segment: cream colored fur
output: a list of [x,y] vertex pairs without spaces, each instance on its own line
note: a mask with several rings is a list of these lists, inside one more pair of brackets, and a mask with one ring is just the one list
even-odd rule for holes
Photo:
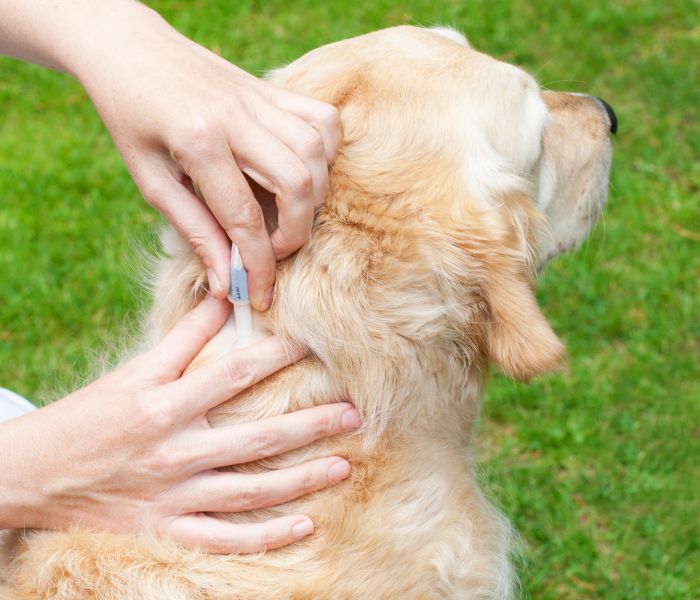
[[[214,425],[278,414],[332,400],[351,399],[364,420],[361,431],[241,468],[255,472],[333,453],[349,457],[353,469],[348,481],[284,506],[226,517],[238,521],[257,521],[281,514],[307,512],[315,522],[316,532],[304,542],[256,556],[217,556],[184,550],[170,541],[76,530],[68,533],[28,532],[7,545],[4,574],[7,598],[134,600],[221,599],[291,600],[511,598],[515,584],[511,565],[512,533],[508,523],[485,499],[476,482],[472,438],[489,361],[507,375],[524,380],[557,367],[564,350],[538,308],[533,294],[534,272],[546,258],[581,241],[605,202],[610,153],[604,113],[587,97],[542,92],[525,72],[472,50],[460,33],[402,26],[330,45],[312,52],[270,76],[275,84],[334,103],[340,111],[344,139],[332,170],[329,202],[319,209],[309,244],[279,265],[274,306],[267,316],[256,315],[256,330],[277,332],[309,349],[310,356],[210,413]],[[170,231],[162,238],[168,255],[156,265],[153,308],[145,324],[144,344],[151,345],[204,296],[204,268],[186,245]],[[192,368],[224,353],[237,344],[235,326],[231,321],[204,350]],[[265,207],[272,223],[275,211]]]

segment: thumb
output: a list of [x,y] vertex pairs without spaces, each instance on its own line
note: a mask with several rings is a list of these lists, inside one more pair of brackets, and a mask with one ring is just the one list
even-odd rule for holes
[[163,215],[189,244],[194,252],[198,255],[207,269],[210,291],[215,298],[222,299],[226,297],[229,287],[230,274],[229,270],[231,243],[227,235],[206,205],[196,197],[187,179],[187,185],[176,180],[169,171],[141,178],[137,182],[146,201]]
[[212,339],[224,324],[231,311],[231,305],[227,302],[208,296],[196,307],[186,315],[149,353],[156,363],[162,377],[171,381],[177,379],[204,347],[208,341]]

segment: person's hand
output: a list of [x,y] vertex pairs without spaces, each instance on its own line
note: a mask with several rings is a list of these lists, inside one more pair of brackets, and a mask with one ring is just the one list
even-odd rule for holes
[[218,467],[247,463],[306,445],[322,437],[350,431],[360,425],[357,411],[348,402],[326,405],[258,421],[211,428],[205,416],[208,410],[301,357],[301,352],[288,349],[278,338],[271,337],[182,375],[196,354],[221,327],[230,311],[227,302],[207,298],[165,337],[158,346],[75,393],[35,412],[0,425],[0,527],[66,528],[76,524],[95,529],[128,532],[148,530],[171,537],[187,545],[212,552],[247,553],[288,544],[311,533],[314,526],[305,515],[293,515],[255,524],[235,524],[208,516],[205,512],[240,512],[279,504],[343,480],[349,473],[349,464],[340,457],[327,457],[285,469],[258,474],[218,471]]
[[[249,276],[250,299],[255,309],[267,310],[272,300],[276,261],[299,249],[308,240],[315,208],[324,201],[328,188],[328,162],[335,158],[339,137],[337,109],[319,101],[284,91],[256,78],[176,32],[154,14],[141,15],[141,10],[127,20],[120,19],[121,10],[95,30],[91,53],[75,63],[75,72],[89,93],[145,199],[163,214],[192,246],[207,267],[211,292],[217,297],[224,297],[228,290],[231,240],[238,245]],[[268,236],[260,206],[242,173],[276,196],[279,215],[277,229]],[[203,203],[196,198],[192,182],[201,194]]]
[[[271,305],[276,261],[299,249],[309,237],[315,207],[324,201],[328,186],[328,164],[335,156],[340,137],[338,115],[334,106],[276,88],[253,76],[179,34],[152,10],[134,0],[21,0],[0,0],[0,52],[70,72],[83,83],[111,134],[144,198],[167,218],[200,256],[208,271],[211,292],[219,299],[228,294],[231,240],[237,244],[249,276],[249,290],[252,307],[264,311]],[[279,214],[278,228],[268,237],[262,213],[243,173],[276,197]],[[200,189],[204,202],[197,200],[195,186]]]

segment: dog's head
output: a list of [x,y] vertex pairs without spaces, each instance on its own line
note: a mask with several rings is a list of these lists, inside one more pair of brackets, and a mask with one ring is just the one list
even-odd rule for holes
[[[588,233],[606,202],[611,150],[608,134],[616,126],[611,108],[591,96],[543,91],[527,72],[473,50],[463,36],[452,30],[396,27],[319,48],[271,75],[274,83],[334,104],[340,113],[344,139],[331,173],[331,196],[318,215],[314,237],[298,259],[311,255],[335,284],[306,284],[318,290],[318,298],[302,302],[308,308],[339,295],[368,321],[363,325],[369,336],[381,337],[386,325],[402,338],[429,345],[447,338],[462,345],[469,357],[486,356],[511,377],[523,380],[558,366],[563,348],[537,306],[533,290],[535,270],[557,254],[577,245]],[[300,299],[296,290],[285,288],[284,294]]]

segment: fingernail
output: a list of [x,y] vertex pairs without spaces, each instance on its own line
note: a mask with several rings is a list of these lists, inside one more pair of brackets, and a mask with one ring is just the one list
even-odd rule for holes
[[271,287],[265,292],[262,304],[262,310],[266,311],[270,308],[273,300],[274,287],[275,286]]
[[208,269],[207,274],[209,285],[210,291],[214,296],[218,297],[222,290],[220,282],[216,274],[212,269]]
[[337,483],[345,479],[349,476],[350,472],[350,466],[348,462],[344,460],[339,460],[334,463],[328,468],[327,475],[329,482],[333,483]]
[[361,423],[361,419],[358,411],[354,407],[342,413],[341,422],[341,429],[344,431],[351,431],[357,428]]
[[310,519],[306,518],[293,525],[291,532],[294,539],[299,539],[305,537],[313,532],[313,524]]

